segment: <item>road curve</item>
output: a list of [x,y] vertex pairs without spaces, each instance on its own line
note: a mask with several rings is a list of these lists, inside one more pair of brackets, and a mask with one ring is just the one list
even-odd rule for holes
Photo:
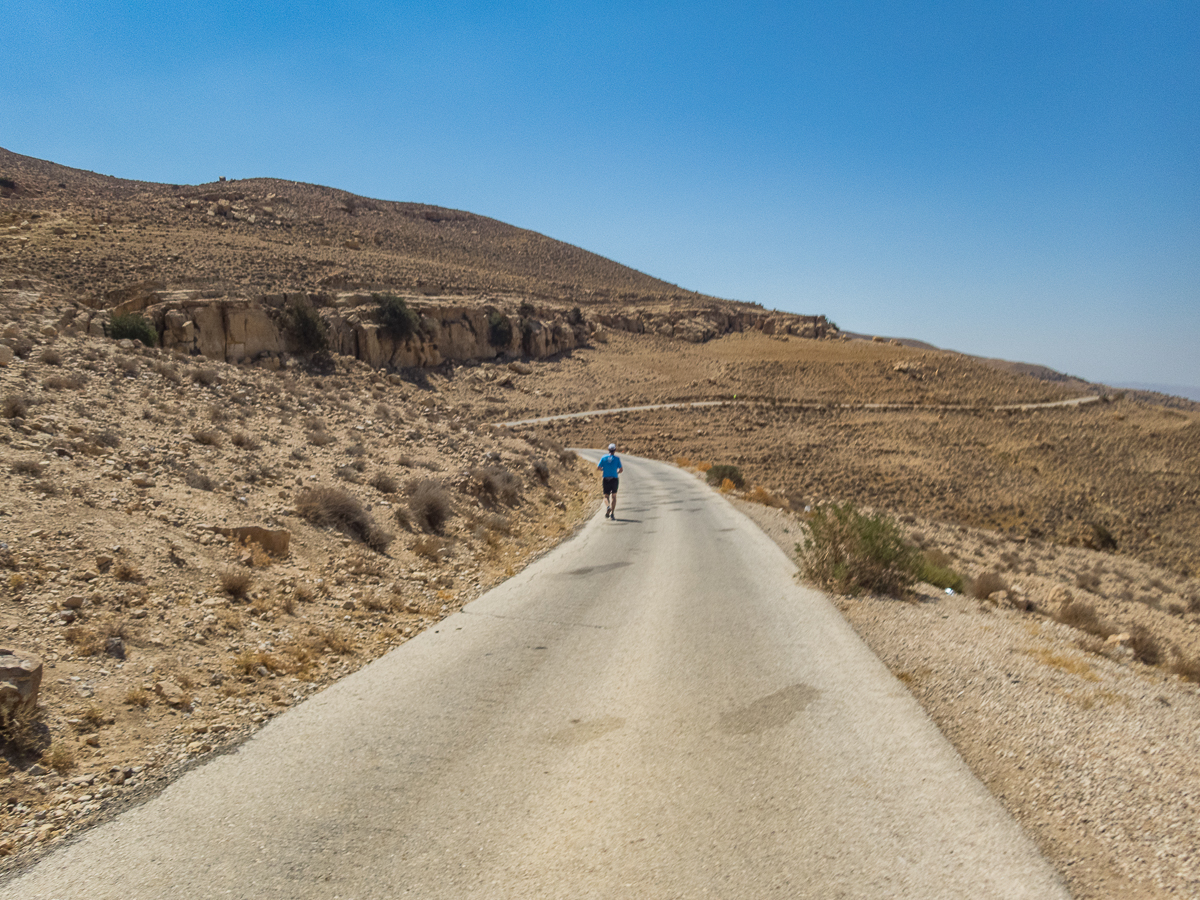
[[157,798],[92,831],[0,889],[2,900],[190,900],[198,898],[628,898],[1066,898],[1057,876],[899,684],[859,640],[824,596],[798,585],[786,556],[726,501],[688,474],[664,464],[626,456],[617,521],[594,517],[579,535],[455,615],[269,724],[237,750],[187,774]]

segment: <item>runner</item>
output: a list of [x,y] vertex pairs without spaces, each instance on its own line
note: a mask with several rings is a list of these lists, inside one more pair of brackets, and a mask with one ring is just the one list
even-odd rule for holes
[[621,460],[616,454],[616,444],[611,442],[608,446],[608,454],[600,459],[597,468],[602,471],[602,488],[606,504],[606,510],[605,517],[615,519],[615,512],[619,479],[619,475],[623,470]]

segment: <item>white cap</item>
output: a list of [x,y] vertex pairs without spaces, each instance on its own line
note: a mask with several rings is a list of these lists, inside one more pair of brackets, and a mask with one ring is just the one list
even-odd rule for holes
[[616,447],[615,443],[610,443],[608,446],[608,450],[613,451],[617,448]]

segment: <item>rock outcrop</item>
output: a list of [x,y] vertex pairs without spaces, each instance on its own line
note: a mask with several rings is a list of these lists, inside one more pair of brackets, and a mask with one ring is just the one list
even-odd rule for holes
[[139,313],[152,323],[164,348],[227,362],[271,361],[300,350],[285,326],[285,311],[296,302],[311,307],[324,323],[332,352],[359,359],[378,369],[433,368],[447,361],[483,361],[506,355],[543,359],[584,345],[598,328],[635,333],[655,333],[691,343],[701,343],[725,334],[754,330],[770,335],[792,335],[813,339],[837,337],[837,329],[823,317],[748,311],[729,311],[714,307],[629,310],[620,314],[593,313],[586,323],[578,312],[568,315],[558,309],[533,310],[530,304],[498,299],[471,302],[458,298],[409,300],[417,322],[410,335],[398,338],[377,322],[377,303],[370,293],[288,293],[261,295],[253,298],[205,297],[198,291],[171,291],[158,282],[148,282],[111,292],[107,299],[115,304],[105,311],[82,309],[62,325],[95,335],[107,333],[111,316]]

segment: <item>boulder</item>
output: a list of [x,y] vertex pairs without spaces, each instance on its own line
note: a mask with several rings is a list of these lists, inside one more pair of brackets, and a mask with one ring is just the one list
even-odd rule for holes
[[43,665],[40,659],[32,654],[10,649],[0,649],[0,721],[7,721],[18,715],[32,713],[36,708],[43,672]]
[[0,345],[0,367],[6,367],[10,365],[14,357],[14,352],[12,348],[6,345]]

